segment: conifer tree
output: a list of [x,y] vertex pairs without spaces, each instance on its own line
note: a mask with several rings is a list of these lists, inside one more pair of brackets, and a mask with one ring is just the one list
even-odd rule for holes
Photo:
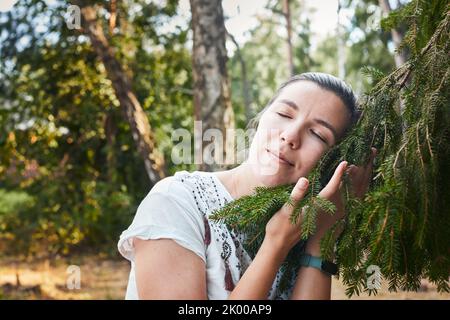
[[[314,231],[316,214],[321,210],[332,214],[335,210],[333,203],[317,196],[329,180],[338,164],[344,160],[359,166],[367,162],[372,147],[378,148],[373,177],[368,191],[362,199],[352,196],[348,177],[344,176],[346,218],[335,224],[323,239],[321,245],[322,255],[327,259],[334,253],[348,297],[366,290],[369,294],[376,293],[376,289],[367,287],[367,268],[372,265],[378,266],[384,279],[388,281],[390,291],[399,289],[418,291],[421,278],[426,278],[436,285],[439,292],[449,292],[450,260],[450,133],[449,75],[450,69],[449,56],[450,6],[443,0],[427,1],[414,0],[392,13],[382,21],[383,28],[390,29],[401,23],[408,25],[408,29],[399,50],[406,48],[410,53],[409,60],[388,75],[367,66],[363,71],[374,78],[376,85],[362,99],[360,105],[361,117],[342,142],[327,153],[307,177],[310,182],[308,193],[296,206],[291,217],[293,222],[299,218],[299,213],[305,208],[300,231],[303,240],[291,250],[282,266],[285,272],[281,286],[286,285],[296,269],[304,243]],[[289,198],[293,185],[270,187],[257,187],[252,195],[237,199],[215,213],[212,218],[226,223],[231,229],[245,232],[247,239],[245,246],[250,255],[255,255],[264,237],[265,225]],[[345,227],[336,242],[333,236],[334,230]],[[401,114],[400,101],[405,104]]]

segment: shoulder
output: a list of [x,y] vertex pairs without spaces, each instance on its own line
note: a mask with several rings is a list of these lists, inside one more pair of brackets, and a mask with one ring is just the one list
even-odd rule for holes
[[[214,177],[214,173],[199,171],[190,172],[186,171],[178,171],[172,176],[163,179],[156,183],[139,205],[137,212],[137,216],[142,216],[155,215],[159,212],[163,211],[167,214],[178,215],[182,213],[193,218],[199,222],[204,222],[204,217],[208,218],[213,211],[221,207],[230,200],[226,193]],[[173,214],[176,210],[177,214]]]
[[192,250],[198,254],[205,260],[204,253],[204,235],[205,229],[203,212],[199,211],[198,207],[192,192],[194,184],[183,179],[192,175],[188,172],[177,172],[174,176],[166,177],[155,184],[139,205],[136,213],[130,226],[121,235],[118,246],[122,255],[130,259],[134,256],[134,246],[132,242],[133,238],[138,237],[144,240],[166,238],[175,240],[179,244]]
[[179,173],[183,173],[181,172],[177,172],[176,174],[172,176],[166,177],[158,181],[151,189],[149,193],[149,194],[156,193],[171,193],[171,189],[173,192],[173,188],[180,189],[186,189],[185,185],[181,179],[179,179]]
[[196,215],[199,213],[205,214],[205,201],[209,201],[211,186],[210,187],[212,173],[197,171],[192,172],[184,171],[178,171],[172,176],[164,178],[157,182],[151,189],[139,205],[138,212],[143,210],[147,212],[152,208],[153,212],[155,208],[163,206],[167,208],[176,206],[177,207]]
[[176,197],[188,195],[186,194],[192,195],[212,190],[219,192],[221,189],[217,185],[217,181],[214,177],[214,173],[211,172],[197,171],[190,172],[186,171],[178,171],[172,176],[164,178],[156,183],[150,191],[150,195],[155,193],[162,194],[169,194]]
[[143,202],[147,201],[151,198],[153,198],[156,196],[160,197],[164,197],[168,199],[176,202],[181,201],[188,201],[194,199],[194,195],[198,187],[198,182],[199,176],[194,172],[182,171],[178,171],[172,176],[167,177],[162,179],[155,184],[144,199]]

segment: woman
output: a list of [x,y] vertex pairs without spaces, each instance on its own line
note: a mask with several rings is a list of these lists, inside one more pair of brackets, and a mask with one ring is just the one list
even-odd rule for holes
[[[330,75],[319,73],[307,73],[292,77],[279,88],[276,94],[256,118],[257,130],[251,144],[247,160],[233,169],[214,173],[196,171],[192,173],[182,171],[157,183],[140,205],[132,224],[121,236],[118,246],[122,255],[131,261],[131,269],[126,299],[329,299],[331,290],[331,275],[313,266],[301,267],[287,290],[281,293],[278,287],[281,274],[280,266],[290,250],[299,242],[299,227],[288,220],[293,207],[285,205],[268,222],[263,242],[253,260],[242,246],[245,236],[228,230],[224,224],[208,219],[211,213],[234,199],[250,194],[256,186],[273,186],[290,183],[295,185],[290,197],[296,202],[300,201],[306,193],[308,182],[306,177],[330,147],[339,143],[358,119],[355,96],[350,88],[342,81]],[[307,240],[304,253],[320,260],[320,239],[337,220],[344,217],[345,210],[341,196],[341,178],[346,170],[349,174],[353,192],[361,198],[366,192],[371,178],[373,159],[377,151],[373,148],[373,155],[365,167],[347,166],[346,160],[339,164],[329,182],[319,195],[331,201],[336,205],[337,211],[335,215],[319,213],[315,233]]]

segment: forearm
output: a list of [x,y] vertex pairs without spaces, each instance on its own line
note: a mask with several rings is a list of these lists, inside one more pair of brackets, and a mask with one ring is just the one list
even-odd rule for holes
[[277,273],[281,265],[287,254],[288,250],[283,249],[279,250],[265,239],[252,262],[245,272],[233,291],[232,291],[228,299],[242,300],[246,299],[251,300],[264,300],[268,298],[268,294]]
[[[313,267],[300,267],[290,300],[329,300],[331,297],[331,283],[332,281],[331,276]],[[305,249],[305,253],[314,256],[320,256],[320,242],[316,241],[308,242]]]

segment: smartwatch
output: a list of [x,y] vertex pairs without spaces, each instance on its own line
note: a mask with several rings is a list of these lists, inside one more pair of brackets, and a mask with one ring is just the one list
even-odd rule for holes
[[310,267],[316,268],[329,275],[336,275],[338,272],[338,267],[336,264],[329,261],[324,260],[319,257],[315,257],[308,254],[303,254],[300,258],[300,264],[301,266]]

